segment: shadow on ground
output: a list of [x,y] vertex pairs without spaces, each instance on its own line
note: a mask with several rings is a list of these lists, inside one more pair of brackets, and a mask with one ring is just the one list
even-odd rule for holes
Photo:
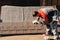
[[42,35],[44,33],[29,33],[27,34],[3,34],[5,35],[0,34],[0,37],[12,36],[24,35]]
[[[1,35],[0,33],[0,37],[12,36],[16,36],[23,35],[42,35],[44,33],[30,33],[26,34],[7,34]],[[60,31],[59,34],[60,36]]]

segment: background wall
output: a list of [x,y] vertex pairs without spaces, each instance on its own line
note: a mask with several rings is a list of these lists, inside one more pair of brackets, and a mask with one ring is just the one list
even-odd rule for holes
[[[44,7],[45,6],[37,7],[31,7],[33,6],[29,7],[22,7],[14,6],[10,6],[4,5],[6,6],[2,6],[1,9],[1,18],[3,22],[32,22],[34,19],[32,15],[33,12],[34,14],[34,11],[39,11],[37,10]],[[47,5],[47,7],[48,7],[48,6]],[[51,7],[51,6],[50,5],[50,7]]]
[[[10,6],[4,5],[6,6],[2,6],[1,9],[1,17],[2,23],[0,23],[0,32],[1,36],[3,33],[3,35],[8,34],[22,34],[35,33],[44,33],[45,31],[46,26],[44,25],[38,24],[36,25],[31,22],[36,18],[33,18],[32,14],[33,12],[38,10],[39,8],[43,8],[45,6],[37,7],[31,7],[33,6],[27,7],[22,7],[14,6]],[[58,28],[59,33],[60,31],[59,32],[60,28]],[[48,6],[47,5],[47,7],[48,7]]]
[[4,22],[21,22],[26,21],[26,22],[30,21],[30,23],[33,19],[32,13],[35,11],[36,11],[41,7],[22,7],[10,6],[2,6],[1,11],[1,18],[3,21]]

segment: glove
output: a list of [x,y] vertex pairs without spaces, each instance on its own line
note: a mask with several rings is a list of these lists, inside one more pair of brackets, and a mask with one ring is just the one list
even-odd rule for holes
[[39,23],[44,24],[45,24],[43,21]]
[[35,24],[39,24],[39,21],[35,20],[31,23]]

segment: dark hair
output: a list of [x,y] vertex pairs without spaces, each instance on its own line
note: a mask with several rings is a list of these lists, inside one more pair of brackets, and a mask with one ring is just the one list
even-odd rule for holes
[[34,12],[33,16],[37,16],[38,12],[39,11],[34,11]]

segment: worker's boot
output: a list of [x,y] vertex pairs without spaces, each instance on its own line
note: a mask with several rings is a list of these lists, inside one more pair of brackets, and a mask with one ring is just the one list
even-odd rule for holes
[[49,30],[50,29],[46,29],[46,33],[44,34],[43,35],[45,40],[48,40],[49,36],[49,32],[48,34]]

